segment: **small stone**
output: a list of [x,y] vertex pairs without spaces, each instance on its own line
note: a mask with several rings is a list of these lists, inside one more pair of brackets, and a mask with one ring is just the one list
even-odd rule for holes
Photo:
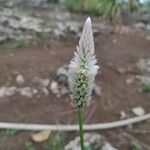
[[43,87],[42,90],[43,92],[46,96],[49,95],[49,90],[48,92],[47,88]]
[[53,34],[59,37],[60,36],[64,36],[64,32],[58,29],[54,29],[53,32],[55,33]]
[[[84,135],[84,139],[85,145],[87,145],[91,147],[91,149],[100,150],[118,150],[116,149],[107,141],[106,141],[105,137],[102,136],[96,133],[85,133]],[[64,150],[80,150],[80,139],[81,138],[77,137],[76,138],[68,143],[64,148]]]
[[21,84],[23,84],[25,81],[24,77],[22,77],[24,76],[20,74],[16,76],[16,83]]
[[146,27],[146,29],[150,31],[150,25],[149,23]]
[[62,66],[64,67],[60,67],[57,71],[57,75],[58,77],[62,75],[66,76],[67,78],[68,71],[67,70],[67,66]]
[[146,38],[145,36],[146,40],[150,40],[150,36],[146,36]]
[[9,55],[10,57],[14,57],[16,55],[13,53],[9,53]]
[[150,59],[148,58],[146,59],[142,58],[137,62],[136,66],[137,64],[137,67],[141,72],[142,73],[145,75],[146,75],[150,76]]
[[45,87],[47,87],[49,85],[50,81],[49,79],[41,79],[40,81],[42,86],[43,85]]
[[132,109],[132,112],[137,116],[141,116],[145,114],[145,110],[141,107],[136,107]]
[[50,87],[50,91],[51,89],[52,93],[57,94],[59,93],[58,84],[56,81],[52,81]]
[[14,95],[16,91],[16,87],[0,87],[0,98],[7,96],[13,96]]
[[108,143],[105,143],[103,147],[102,146],[101,150],[118,150],[116,148],[112,147],[112,145]]
[[137,75],[136,78],[138,80],[142,83],[140,84],[147,85],[145,84],[150,84],[150,76],[141,76]]
[[113,39],[113,40],[114,45],[117,41],[116,39]]
[[137,23],[135,25],[136,28],[143,28],[144,29],[145,28],[145,24],[141,22]]
[[44,79],[37,77],[35,77],[34,82],[39,84],[43,87],[47,87],[49,85],[50,81],[49,79]]
[[29,97],[27,98],[32,98],[32,89],[29,87],[22,87],[24,88],[20,88],[19,87],[18,92],[21,92],[19,93],[23,96]]
[[126,73],[126,69],[124,68],[117,68],[117,70],[121,75],[122,73],[122,75]]
[[32,89],[32,93],[35,94],[39,93],[38,92],[38,90],[36,89]]
[[127,78],[126,81],[127,84],[132,84],[134,82],[135,78],[133,77],[129,77],[131,78]]
[[0,43],[3,43],[8,40],[8,37],[6,36],[0,36]]
[[80,29],[80,23],[73,21],[68,21],[66,24],[67,27],[70,32],[78,34],[76,33],[79,33]]
[[120,118],[121,120],[126,119],[128,118],[126,112],[125,111],[121,111],[120,114]]

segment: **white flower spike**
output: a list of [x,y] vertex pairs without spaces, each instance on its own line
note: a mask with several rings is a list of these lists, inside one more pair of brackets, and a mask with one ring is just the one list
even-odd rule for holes
[[92,25],[90,17],[88,17],[85,23],[82,33],[79,43],[79,44],[77,47],[77,52],[74,53],[74,57],[71,61],[69,65],[68,77],[69,81],[69,85],[71,93],[71,99],[74,106],[80,111],[84,111],[84,110],[89,103],[90,99],[91,101],[91,96],[94,85],[94,80],[99,68],[96,64],[97,61],[94,54],[94,43],[93,38]]

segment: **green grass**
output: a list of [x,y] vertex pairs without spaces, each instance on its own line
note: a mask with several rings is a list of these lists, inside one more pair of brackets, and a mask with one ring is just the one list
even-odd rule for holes
[[24,146],[25,150],[36,150],[32,142],[26,141]]
[[20,49],[27,46],[27,44],[28,46],[30,42],[28,41],[21,40],[17,41],[14,41],[8,40],[2,43],[0,43],[0,47],[3,48],[16,49]]
[[144,84],[142,88],[143,91],[146,92],[150,92],[150,84]]
[[131,141],[129,146],[130,148],[130,150],[142,150],[141,146],[135,141]]
[[[127,8],[127,11],[131,11],[132,12],[136,10],[137,10],[138,6],[138,2],[137,4],[136,0],[127,0],[129,1],[123,4],[118,3],[118,0],[66,0],[65,5],[67,10],[72,11],[72,12],[75,11],[88,13],[96,15],[100,15],[109,19],[110,20],[119,19],[121,17],[121,13],[123,9]],[[123,7],[123,5],[126,5],[126,7]]]
[[20,109],[16,108],[14,111],[17,117],[20,121],[25,121],[26,120],[26,116]]
[[15,135],[18,131],[19,130],[13,129],[9,129],[5,130],[0,130],[0,141],[3,141],[4,142],[7,138]]
[[58,0],[47,0],[48,3],[58,3]]
[[102,15],[101,7],[102,9],[102,2],[101,4],[100,0],[88,0],[86,1],[85,2],[84,6],[85,12],[86,12],[96,15]]
[[53,136],[50,136],[49,140],[45,143],[44,148],[45,146],[45,150],[51,150],[49,149],[54,150],[62,150],[64,146],[65,138],[65,133],[63,132],[59,132],[57,133]]
[[78,0],[66,0],[65,5],[67,10],[72,11],[79,11],[80,10],[80,6]]

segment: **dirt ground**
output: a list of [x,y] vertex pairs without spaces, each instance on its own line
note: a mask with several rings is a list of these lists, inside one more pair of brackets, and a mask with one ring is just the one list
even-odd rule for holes
[[[94,123],[107,122],[119,120],[121,111],[126,111],[131,118],[135,115],[130,111],[135,107],[140,106],[145,109],[146,113],[150,113],[150,93],[139,92],[139,86],[135,81],[131,84],[126,84],[126,79],[139,73],[136,69],[135,64],[141,58],[148,58],[150,55],[150,41],[142,37],[134,35],[123,35],[116,33],[112,33],[107,35],[101,34],[95,37],[95,44],[96,56],[98,60],[98,64],[100,67],[100,71],[96,78],[96,82],[102,89],[102,95],[100,96],[94,95],[90,105],[87,109],[85,115],[85,123]],[[58,39],[54,40],[50,40],[48,44],[43,42],[39,43],[35,46],[26,45],[25,47],[18,49],[0,47],[0,86],[6,85],[7,86],[12,86],[16,84],[14,80],[16,73],[20,73],[24,75],[26,81],[23,85],[34,86],[33,80],[35,76],[43,78],[49,78],[51,82],[54,79],[57,68],[69,62],[73,55],[78,39],[74,37],[69,37],[68,39],[62,40]],[[70,99],[69,94],[58,98],[50,92],[51,93],[47,96],[40,95],[37,99],[37,97],[28,98],[17,95],[0,99],[0,122],[16,122],[33,123],[50,124],[59,123],[63,124],[76,122],[76,114],[74,109],[70,103]],[[129,150],[130,142],[134,137],[143,146],[142,150],[150,148],[150,137],[149,132],[144,134],[142,133],[135,133],[134,130],[138,129],[141,131],[150,131],[149,120],[132,126],[131,130],[127,127],[110,130],[100,131],[95,131],[103,135],[116,147],[121,150]],[[31,132],[19,131],[15,135],[8,137],[4,142],[0,141],[0,150],[24,150],[25,141],[31,141]],[[33,143],[37,150],[44,150],[44,143]],[[74,138],[77,133],[66,133],[67,137],[67,141]],[[125,69],[125,72],[121,73],[117,70],[121,68]],[[131,138],[123,136],[124,133],[128,134],[133,137]]]

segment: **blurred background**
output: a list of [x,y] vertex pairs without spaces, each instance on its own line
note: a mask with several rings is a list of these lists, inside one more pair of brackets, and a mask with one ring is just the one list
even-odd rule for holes
[[[96,55],[100,69],[96,78],[96,82],[91,103],[85,112],[84,123],[88,124],[108,122],[120,120],[142,115],[150,112],[150,0],[10,0],[0,0],[0,122],[32,123],[39,124],[70,124],[77,123],[76,111],[71,104],[69,93],[67,75],[68,64],[72,57],[79,39],[86,18],[90,16],[93,24],[93,28],[95,44],[95,49]],[[73,148],[68,149],[69,142],[75,138],[78,134],[77,132],[40,132],[36,134],[30,131],[6,130],[0,129],[0,150],[73,150]],[[89,146],[88,150],[98,150],[102,149],[102,143],[106,141],[110,147],[102,150],[110,150],[111,145],[119,150],[150,150],[150,130],[149,121],[131,126],[121,128],[106,130],[101,130],[91,134],[88,138],[94,137],[97,140]],[[77,150],[75,143],[73,144],[74,150]],[[98,135],[103,135],[102,141]]]

